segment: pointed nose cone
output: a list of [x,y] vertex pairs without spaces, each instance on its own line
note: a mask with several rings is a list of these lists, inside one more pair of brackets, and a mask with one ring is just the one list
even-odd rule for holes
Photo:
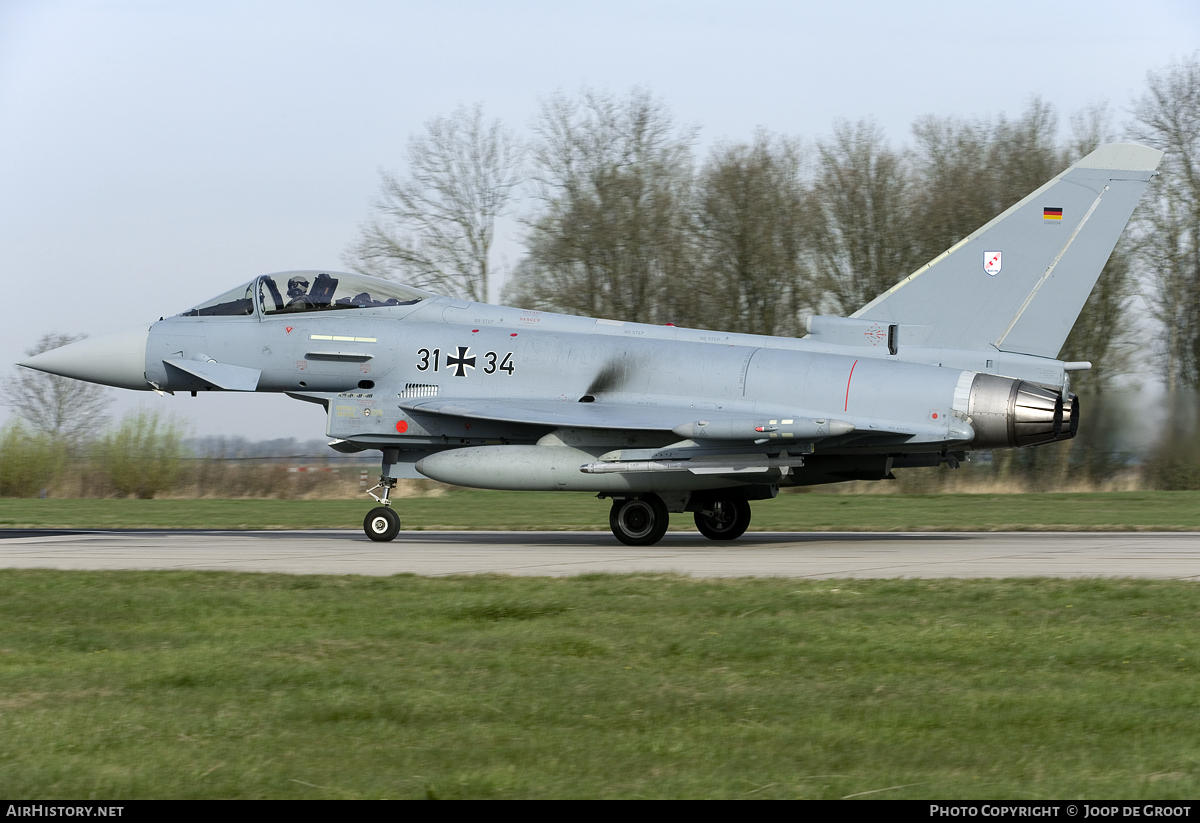
[[21,366],[57,375],[95,383],[124,388],[142,390],[150,389],[145,377],[145,361],[149,326],[140,326],[119,332],[84,339],[59,348],[40,353],[17,364]]

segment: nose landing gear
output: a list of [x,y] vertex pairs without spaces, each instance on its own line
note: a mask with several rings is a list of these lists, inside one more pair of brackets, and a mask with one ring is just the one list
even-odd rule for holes
[[[388,542],[394,540],[401,528],[401,520],[394,510],[390,508],[390,492],[396,487],[397,481],[391,474],[392,467],[399,461],[399,449],[386,447],[383,451],[381,474],[378,484],[366,492],[380,504],[369,512],[364,519],[364,532],[374,542]],[[380,494],[375,494],[375,490],[380,490]]]

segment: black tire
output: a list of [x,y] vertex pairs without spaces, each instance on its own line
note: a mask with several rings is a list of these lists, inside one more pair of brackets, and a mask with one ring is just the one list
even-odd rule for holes
[[373,509],[367,514],[364,520],[364,531],[371,540],[378,542],[387,542],[393,540],[401,529],[400,517],[390,508],[381,506]]
[[642,497],[622,500],[614,500],[610,515],[610,526],[615,537],[624,544],[634,546],[652,545],[658,542],[666,533],[669,522],[669,514],[663,501],[656,494],[647,494]]
[[718,541],[729,541],[739,538],[747,529],[751,520],[751,508],[748,501],[738,498],[722,498],[705,503],[703,509],[694,513],[694,517],[697,528],[707,538]]

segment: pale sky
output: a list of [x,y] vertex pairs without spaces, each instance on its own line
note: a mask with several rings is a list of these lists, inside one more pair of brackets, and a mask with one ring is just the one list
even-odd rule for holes
[[[827,136],[837,119],[875,118],[898,147],[918,115],[1017,116],[1034,94],[1056,106],[1064,132],[1070,112],[1107,100],[1120,127],[1147,74],[1200,49],[1200,4],[1194,0],[942,2],[464,2],[237,2],[177,0],[0,0],[0,285],[0,372],[7,375],[23,350],[48,331],[100,335],[180,311],[265,272],[304,268],[345,269],[341,259],[378,191],[380,168],[402,170],[405,141],[432,117],[475,103],[523,133],[546,95],[587,86],[622,94],[635,85],[648,88],[669,106],[679,123],[699,127],[698,157],[717,141],[749,139],[757,127],[811,141]],[[142,405],[177,414],[197,434],[311,438],[324,433],[321,408],[279,396],[218,394],[169,397],[113,389],[119,412]],[[515,222],[505,223],[497,263],[513,265],[520,249]]]

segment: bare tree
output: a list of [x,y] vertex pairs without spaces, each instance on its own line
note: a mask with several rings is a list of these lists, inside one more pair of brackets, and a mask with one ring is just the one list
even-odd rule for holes
[[1034,96],[1019,119],[1011,120],[1001,116],[993,130],[988,162],[992,171],[995,189],[996,215],[1021,200],[1067,167],[1068,161],[1057,138],[1057,116],[1052,105]]
[[1136,122],[1131,130],[1134,139],[1164,151],[1159,177],[1151,186],[1149,196],[1134,221],[1142,238],[1137,251],[1148,272],[1151,311],[1163,327],[1163,363],[1168,390],[1200,385],[1200,60],[1194,55],[1170,66],[1166,71],[1148,73],[1147,90],[1132,108]]
[[1129,369],[1133,345],[1129,338],[1130,306],[1136,293],[1129,242],[1123,236],[1109,258],[1059,354],[1059,358],[1066,361],[1090,361],[1094,366],[1088,371],[1075,373],[1072,378],[1072,390],[1081,393],[1101,393],[1111,386],[1113,378]]
[[[1128,369],[1133,347],[1130,338],[1130,307],[1136,292],[1133,270],[1132,244],[1127,233],[1121,238],[1102,271],[1093,290],[1075,323],[1060,353],[1060,359],[1071,361],[1091,361],[1093,366],[1092,370],[1076,373],[1072,378],[1072,388],[1079,393],[1101,393],[1110,386],[1114,377]],[[1107,104],[1096,104],[1071,115],[1072,133],[1067,149],[1067,162],[1075,162],[1101,146],[1116,140]]]
[[917,120],[913,127],[915,146],[913,162],[914,184],[911,229],[917,247],[919,262],[924,263],[1003,212],[1066,167],[1068,160],[1056,141],[1057,119],[1051,106],[1034,97],[1020,117],[1013,121],[1001,116],[995,120],[924,117]]
[[[19,368],[16,376],[7,378],[4,384],[4,394],[17,416],[35,431],[66,439],[84,439],[103,429],[108,421],[106,410],[112,401],[108,388],[95,384],[23,368]],[[25,351],[26,355],[33,356],[82,339],[87,335],[73,336],[48,332],[36,344]]]
[[668,111],[645,90],[634,89],[624,101],[586,89],[578,102],[559,95],[545,102],[534,128],[540,139],[533,153],[534,177],[542,207],[530,221],[526,255],[505,298],[528,307],[645,322],[679,321],[673,310],[673,300],[686,301],[691,259],[690,208],[692,173],[690,131],[677,132]]
[[698,278],[705,286],[691,291],[699,299],[699,318],[685,318],[691,324],[739,332],[774,335],[799,333],[798,317],[806,310],[810,312],[819,299],[804,257],[810,202],[801,176],[802,156],[798,142],[758,132],[752,144],[723,145],[713,151],[697,182],[696,223],[698,254]]
[[853,312],[911,272],[919,255],[909,222],[912,179],[902,156],[887,146],[881,129],[875,124],[864,121],[857,124],[840,123],[830,141],[820,143],[817,175],[813,193],[821,218],[812,238],[812,252],[830,310],[844,315]]
[[383,170],[382,196],[375,204],[376,215],[363,226],[360,239],[348,249],[344,259],[351,268],[366,274],[391,278],[480,302],[488,302],[492,273],[490,260],[496,219],[504,214],[518,187],[523,150],[520,140],[497,121],[485,124],[481,105],[470,108],[461,107],[448,117],[437,117],[426,123],[425,133],[408,140],[408,174],[402,177]]
[[998,212],[993,191],[992,170],[988,163],[992,139],[991,127],[986,123],[928,116],[916,120],[912,129],[915,140],[914,171],[917,181],[913,196],[911,229],[918,247],[917,258],[923,262],[931,259],[995,217]]
[[[912,227],[922,259],[930,259],[1010,207],[1071,163],[1116,138],[1106,104],[1097,104],[1072,115],[1072,134],[1064,149],[1056,139],[1056,121],[1052,107],[1035,97],[1021,116],[1013,122],[1002,117],[994,122],[925,117],[913,125],[916,145],[914,168],[916,179]],[[1076,391],[1101,391],[1128,365],[1130,347],[1128,339],[1129,307],[1134,294],[1129,242],[1123,240],[1110,258],[1060,354],[1066,360],[1091,360],[1094,369],[1076,375]]]
[[1071,132],[1067,147],[1067,160],[1072,163],[1085,156],[1106,143],[1114,142],[1117,138],[1112,119],[1112,114],[1106,102],[1098,102],[1075,112],[1070,116]]

